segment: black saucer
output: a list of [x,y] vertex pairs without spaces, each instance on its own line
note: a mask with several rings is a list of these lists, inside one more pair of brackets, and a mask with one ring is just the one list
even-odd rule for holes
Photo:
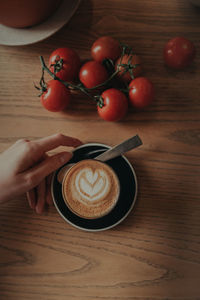
[[[117,204],[111,212],[107,215],[97,219],[85,219],[78,216],[73,213],[69,209],[66,205],[62,196],[62,188],[61,184],[57,181],[57,175],[61,168],[57,170],[54,174],[52,181],[52,195],[55,206],[60,214],[67,222],[76,227],[83,230],[90,231],[100,231],[108,229],[114,227],[125,219],[132,209],[136,201],[137,193],[137,181],[135,172],[128,160],[123,156],[121,156],[116,158],[106,162],[106,163],[112,167],[118,176],[120,183],[120,195]],[[93,158],[104,151],[110,147],[106,145],[94,143],[83,145],[75,149],[73,157],[68,163],[74,163],[87,158]]]

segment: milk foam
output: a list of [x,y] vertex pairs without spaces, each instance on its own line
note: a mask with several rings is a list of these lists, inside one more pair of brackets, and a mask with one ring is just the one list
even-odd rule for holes
[[79,216],[86,218],[97,218],[105,215],[114,207],[117,202],[119,194],[120,188],[118,179],[116,175],[111,168],[107,165],[101,162],[89,159],[88,160],[84,160],[77,163],[67,172],[63,182],[63,193],[64,199],[67,205],[71,211]]
[[84,168],[76,175],[75,184],[76,191],[80,194],[82,202],[86,200],[91,202],[91,204],[97,202],[103,198],[105,198],[109,191],[110,187],[110,179],[104,170],[100,169],[98,169],[94,171],[90,168],[85,167],[87,168]]

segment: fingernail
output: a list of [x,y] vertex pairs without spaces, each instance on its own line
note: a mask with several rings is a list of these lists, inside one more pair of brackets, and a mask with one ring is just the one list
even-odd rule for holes
[[36,211],[38,214],[42,214],[42,210],[40,206],[36,206]]
[[30,205],[32,209],[35,209],[36,205],[36,204],[35,200],[31,200]]
[[63,164],[71,159],[73,155],[71,152],[66,152],[65,154],[64,152],[60,158],[61,163]]
[[82,144],[84,143],[79,140],[76,141],[76,146],[77,146],[84,145]]

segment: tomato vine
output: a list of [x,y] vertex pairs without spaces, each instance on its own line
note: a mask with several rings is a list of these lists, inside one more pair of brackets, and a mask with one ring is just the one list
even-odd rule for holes
[[[47,66],[44,60],[43,56],[40,56],[40,60],[42,68],[42,76],[40,80],[40,88],[36,86],[35,87],[42,92],[46,91],[47,86],[44,79],[44,72],[47,72],[53,79],[61,82],[68,89],[82,92],[95,102],[95,103],[101,107],[104,105],[102,97],[98,94],[94,96],[91,92],[100,88],[105,87],[105,88],[111,83],[113,79],[116,79],[120,71],[120,67],[123,67],[124,70],[122,74],[123,75],[128,72],[134,77],[131,69],[136,68],[141,64],[131,64],[131,60],[133,55],[133,49],[126,45],[121,45],[122,50],[121,52],[120,61],[115,71],[115,65],[113,60],[108,58],[104,59],[102,64],[106,69],[109,74],[110,72],[108,79],[101,83],[91,88],[87,88],[80,82],[76,84],[68,82],[59,78],[56,74],[62,68],[63,64],[63,59],[56,58],[55,64],[52,64],[49,66],[55,68],[53,73]],[[128,87],[125,83],[121,83],[120,84],[118,80],[114,85],[118,85],[118,89],[122,91],[128,95]],[[122,60],[125,54],[130,56],[127,64],[122,63]]]

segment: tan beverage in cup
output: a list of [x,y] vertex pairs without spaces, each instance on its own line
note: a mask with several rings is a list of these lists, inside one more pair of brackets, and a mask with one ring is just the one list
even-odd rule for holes
[[63,180],[62,189],[64,201],[71,211],[77,215],[83,218],[92,219],[98,218],[104,216],[110,212],[115,206],[118,200],[120,191],[120,187],[118,178],[114,171],[111,167],[106,164],[96,160],[91,159],[87,159],[79,162],[74,165],[66,174]]
[[57,8],[61,1],[59,0],[4,0],[0,0],[0,24],[12,27],[21,28],[32,26],[38,24],[42,22],[52,14]]

